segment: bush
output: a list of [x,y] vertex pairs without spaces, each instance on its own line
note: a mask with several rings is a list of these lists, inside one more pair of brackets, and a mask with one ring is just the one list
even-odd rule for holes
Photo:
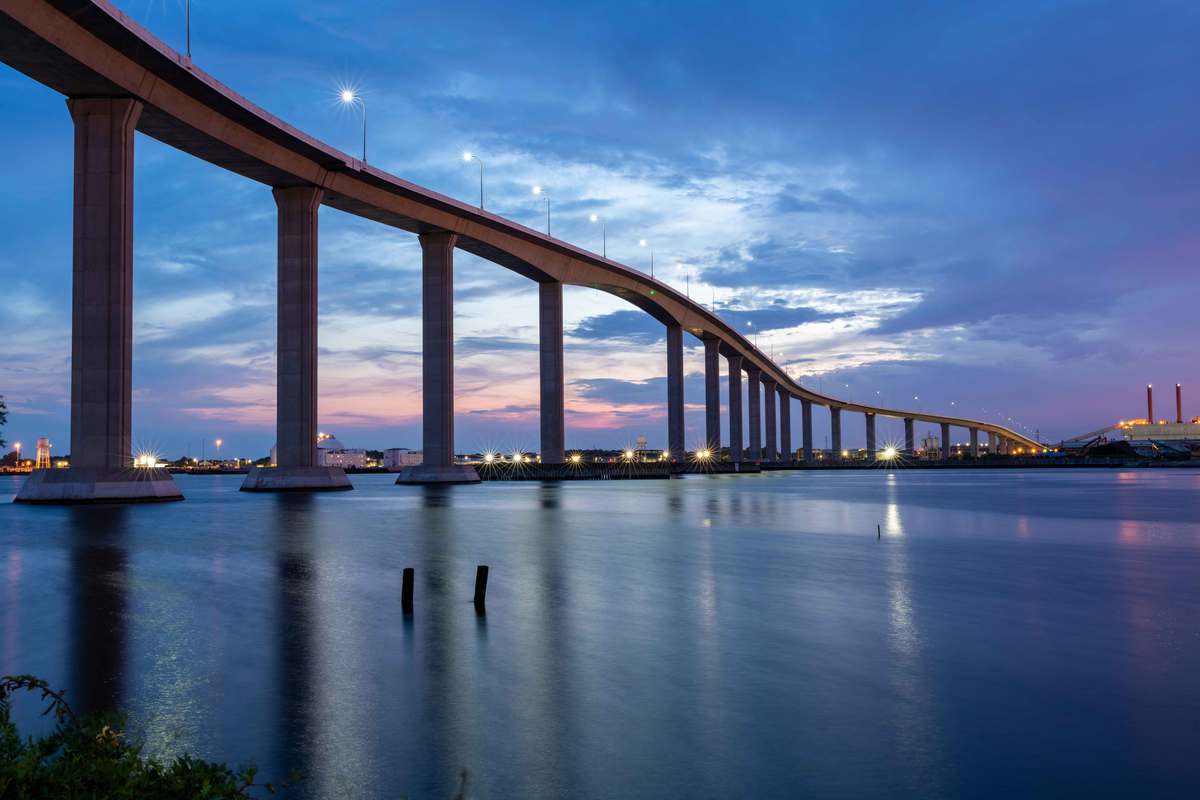
[[[244,798],[285,788],[291,783],[257,783],[254,767],[239,768],[236,772],[223,764],[205,761],[184,754],[168,762],[143,756],[141,745],[129,742],[124,734],[125,716],[108,712],[79,718],[65,700],[62,692],[51,690],[46,682],[30,675],[20,675],[0,678],[0,796],[3,800],[33,798],[125,798],[141,800],[192,798],[202,799]],[[43,715],[53,715],[56,725],[52,733],[39,739],[20,737],[10,717],[10,705],[14,691],[38,692],[47,705]],[[293,784],[300,776],[292,775],[289,779]]]

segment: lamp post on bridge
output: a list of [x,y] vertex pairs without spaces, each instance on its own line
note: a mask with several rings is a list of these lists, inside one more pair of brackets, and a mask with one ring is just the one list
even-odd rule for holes
[[190,0],[185,0],[185,19],[186,41],[186,55],[190,62],[191,59],[190,36]]
[[546,235],[550,236],[550,201],[548,195],[545,194],[542,186],[538,185],[534,185],[532,188],[532,194],[536,196],[543,196],[546,208]]
[[593,223],[600,223],[602,230],[602,257],[606,257],[606,224],[598,215],[594,213],[590,215],[590,221]]
[[[649,247],[650,259],[650,276],[654,279],[654,252],[653,247]],[[639,242],[639,246],[644,248],[648,246],[647,240],[642,238]]]
[[362,141],[362,162],[367,163],[367,108],[361,96],[356,93],[353,89],[347,87],[342,89],[339,94],[340,101],[346,105],[356,105],[361,109],[363,126],[362,127],[363,132]]
[[464,151],[462,159],[466,162],[476,161],[479,165],[479,206],[480,210],[484,210],[484,161],[470,151]]

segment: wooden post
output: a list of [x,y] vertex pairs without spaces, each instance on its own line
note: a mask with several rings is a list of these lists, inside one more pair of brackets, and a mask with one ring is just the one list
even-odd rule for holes
[[413,603],[414,568],[408,567],[403,570],[401,599],[403,612],[407,614],[412,613]]
[[478,565],[477,570],[473,603],[479,610],[484,607],[488,579],[489,569],[488,565]]

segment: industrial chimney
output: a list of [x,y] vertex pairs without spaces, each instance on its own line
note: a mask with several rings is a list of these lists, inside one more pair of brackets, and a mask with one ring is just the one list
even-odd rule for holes
[[1147,384],[1147,418],[1150,425],[1155,424],[1154,423],[1152,388],[1152,384]]
[[1181,391],[1181,384],[1177,383],[1175,389],[1177,416],[1177,423],[1182,424],[1183,422]]

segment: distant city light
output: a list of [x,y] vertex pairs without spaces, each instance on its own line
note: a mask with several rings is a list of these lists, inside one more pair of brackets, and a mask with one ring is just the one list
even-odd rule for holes
[[632,460],[634,457],[634,451],[628,449],[624,451],[624,458],[627,460]]
[[882,458],[885,460],[892,460],[897,457],[898,453],[897,448],[890,446],[884,449],[882,453]]
[[570,463],[577,464],[582,461],[582,455],[578,453],[574,453],[569,456]]
[[523,459],[523,455],[519,452],[514,452],[512,457],[513,463],[522,463]]
[[494,453],[488,452],[483,455],[483,461],[488,464],[493,463],[496,457]]
[[707,460],[711,458],[711,450],[707,448],[703,448],[696,451],[696,455],[697,459],[702,460]]

